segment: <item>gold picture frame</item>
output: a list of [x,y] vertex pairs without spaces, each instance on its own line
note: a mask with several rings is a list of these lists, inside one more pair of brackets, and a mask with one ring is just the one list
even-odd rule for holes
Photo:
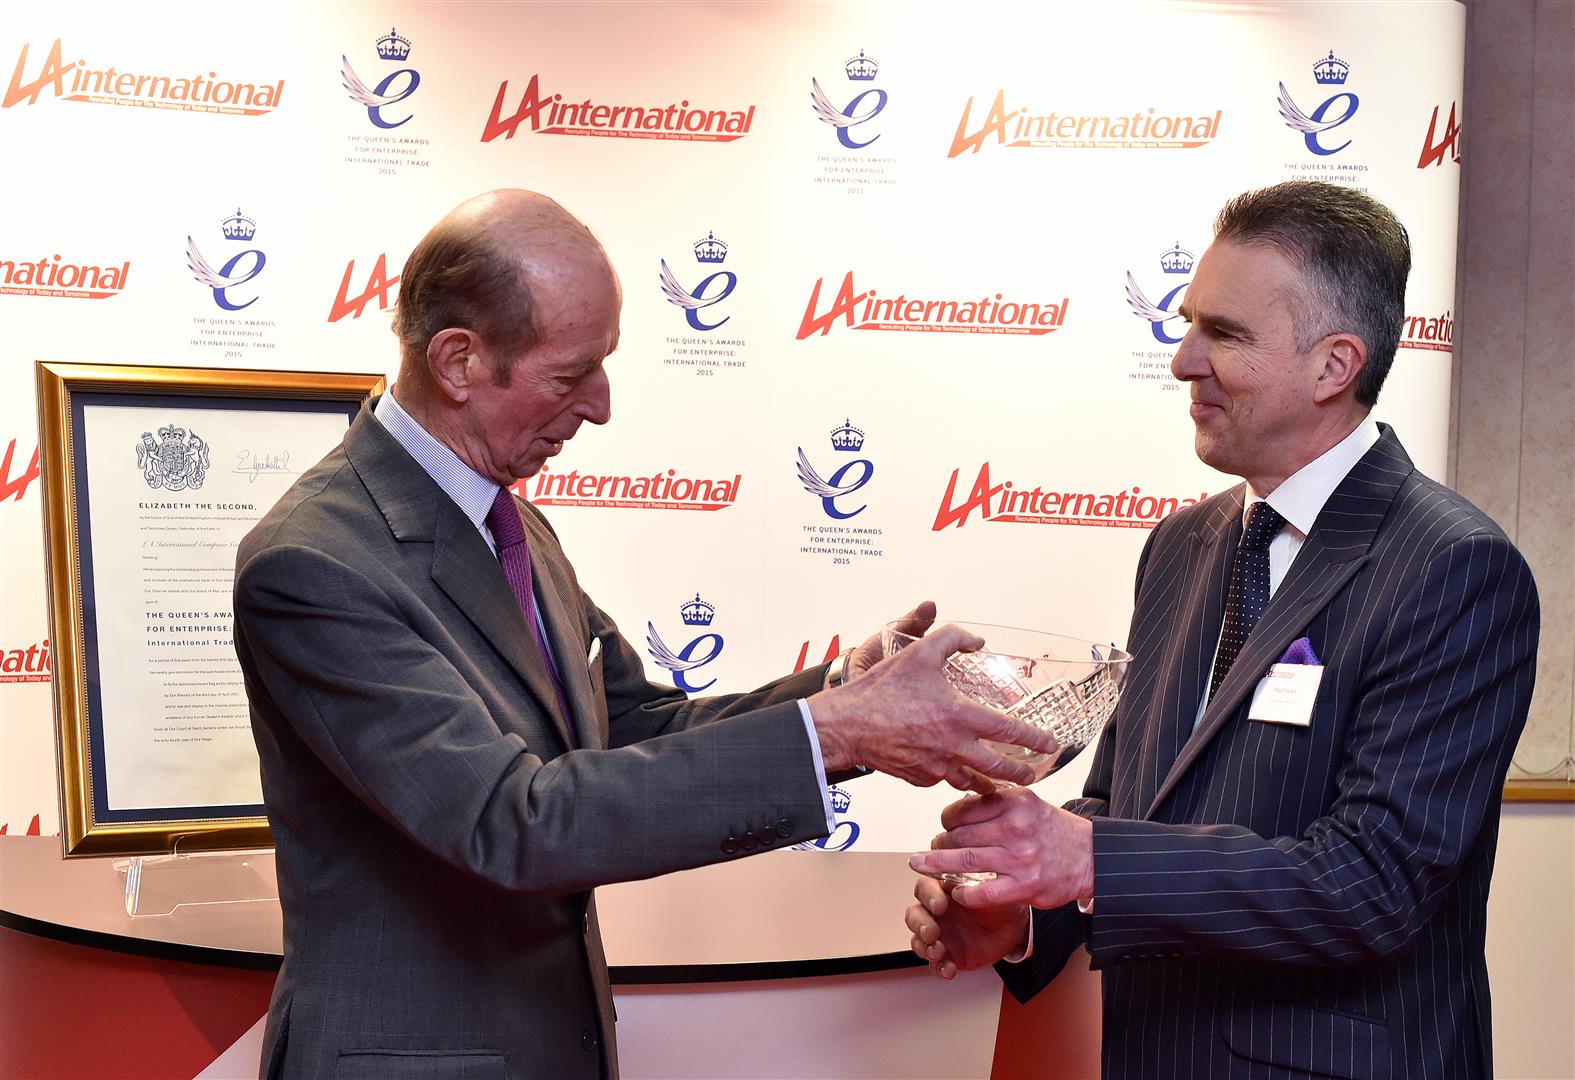
[[1575,781],[1539,779],[1541,780],[1511,778],[1505,782],[1503,793],[1503,801],[1521,803],[1566,803],[1575,802]]
[[[224,559],[226,542],[233,577],[233,541],[272,505],[300,472],[330,450],[366,399],[384,390],[384,376],[368,374],[42,362],[36,364],[50,631],[55,653],[53,683],[63,847],[66,857],[147,854],[268,846],[272,842],[259,794],[208,802],[200,791],[243,776],[250,735],[241,731],[244,702],[230,644]],[[235,447],[247,432],[275,434],[311,454]],[[215,610],[170,615],[165,597],[178,593]],[[196,552],[208,557],[196,577],[178,574],[196,563]],[[246,501],[214,501],[237,489],[247,492]],[[207,439],[181,417],[200,417]],[[127,596],[137,597],[144,610],[128,610]],[[195,686],[202,692],[170,691],[172,685]],[[211,752],[222,768],[200,757]]]

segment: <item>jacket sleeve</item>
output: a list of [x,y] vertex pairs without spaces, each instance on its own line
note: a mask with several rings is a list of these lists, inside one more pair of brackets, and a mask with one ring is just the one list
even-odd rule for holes
[[773,705],[794,703],[794,715],[798,715],[796,702],[820,690],[824,679],[824,664],[775,680],[749,693],[690,698],[678,689],[649,682],[639,655],[609,617],[582,594],[592,634],[602,643],[603,677],[609,721],[609,745],[616,748],[683,731]]
[[[1052,910],[1036,910],[1032,913],[1034,952],[1026,961],[1014,964],[1003,961],[996,966],[1006,988],[1020,1001],[1026,1002],[1057,976],[1077,949],[1087,944],[1090,921],[1074,903]],[[1120,721],[1119,711],[1110,720],[1097,745],[1082,796],[1065,804],[1065,809],[1091,819],[1097,819],[1107,813],[1113,778],[1113,766],[1117,725]],[[1164,524],[1150,532],[1140,555],[1135,576],[1134,596],[1140,597],[1149,560]]]
[[279,543],[260,551],[239,568],[235,589],[236,642],[259,730],[278,727],[299,740],[345,788],[416,844],[448,863],[512,889],[534,892],[566,892],[673,871],[823,835],[826,823],[804,724],[789,685],[729,699],[719,706],[689,705],[631,673],[639,660],[607,620],[604,647],[615,655],[619,748],[571,751],[544,761],[519,734],[501,728],[481,696],[451,658],[415,630],[392,589],[313,546]]

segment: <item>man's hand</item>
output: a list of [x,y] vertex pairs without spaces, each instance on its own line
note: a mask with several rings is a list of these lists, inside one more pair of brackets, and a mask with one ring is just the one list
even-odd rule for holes
[[[859,677],[882,660],[884,655],[882,633],[877,631],[862,642],[853,652],[846,674],[846,681],[850,682]],[[894,628],[913,637],[922,637],[934,623],[937,608],[931,600],[921,602],[905,615],[894,621]]]
[[934,850],[912,856],[910,866],[923,873],[994,872],[996,878],[955,890],[950,901],[973,910],[1020,903],[1045,910],[1094,896],[1092,821],[1043,802],[1030,789],[1003,786],[990,795],[956,801],[942,812],[942,824],[948,830],[933,840]]
[[1058,744],[1049,733],[968,698],[949,685],[941,669],[953,651],[973,651],[983,646],[983,640],[949,624],[923,637],[893,657],[868,669],[858,681],[814,695],[808,699],[827,772],[835,772],[861,765],[896,776],[918,786],[930,786],[944,779],[959,789],[991,791],[990,779],[1029,783],[1035,778],[1031,766],[998,754],[979,740],[1013,743],[1044,754],[1054,752]]
[[[958,972],[984,967],[1023,949],[1027,942],[1029,912],[1027,906],[1013,905],[990,908],[970,909],[951,902],[949,888],[929,878],[920,877],[915,888],[916,903],[908,909],[905,922],[912,933],[911,947],[915,954],[927,961],[933,974],[944,980],[952,979]],[[959,891],[966,892],[974,886],[965,886]]]

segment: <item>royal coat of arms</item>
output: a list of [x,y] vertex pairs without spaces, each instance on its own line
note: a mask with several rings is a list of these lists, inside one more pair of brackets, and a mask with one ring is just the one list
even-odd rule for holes
[[137,446],[138,467],[142,470],[150,488],[176,491],[201,488],[210,462],[208,445],[199,435],[172,424],[159,429],[157,441],[150,432],[143,432],[141,444]]

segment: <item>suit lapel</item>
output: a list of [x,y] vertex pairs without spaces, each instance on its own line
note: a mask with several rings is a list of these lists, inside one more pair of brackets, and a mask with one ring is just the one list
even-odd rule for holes
[[543,713],[549,717],[566,746],[573,746],[567,720],[561,713],[549,673],[520,606],[496,557],[490,552],[472,522],[450,503],[446,513],[440,514],[434,538],[432,579],[524,680]]
[[596,720],[597,713],[586,655],[588,630],[578,616],[578,589],[568,571],[568,565],[554,539],[532,514],[526,513],[524,519],[529,536],[533,575],[543,620],[569,707],[577,745],[583,748],[605,749],[605,735]]
[[467,617],[524,682],[567,746],[571,744],[566,719],[561,715],[549,675],[499,563],[471,521],[370,413],[375,401],[364,406],[346,437],[346,453],[396,539],[402,543],[424,543],[432,545],[431,579]]
[[[1414,467],[1387,425],[1380,425],[1381,437],[1338,486],[1319,515],[1310,534],[1282,582],[1190,737],[1186,739],[1145,815],[1152,815],[1220,730],[1233,719],[1257,683],[1297,637],[1365,564],[1370,548],[1399,487]],[[1212,623],[1213,635],[1192,635],[1207,638],[1210,656],[1219,632],[1219,618]],[[1178,700],[1197,702],[1202,695],[1201,685],[1195,696]],[[1222,581],[1218,587],[1221,608],[1225,586]],[[1239,540],[1239,524],[1232,537]]]
[[1165,697],[1159,701],[1151,751],[1154,768],[1144,773],[1152,779],[1142,801],[1146,806],[1191,734],[1197,701],[1201,700],[1211,670],[1214,648],[1222,622],[1230,564],[1241,530],[1241,495],[1237,492],[1221,500],[1209,517],[1187,538],[1189,549],[1181,567],[1183,595],[1175,610],[1174,626],[1196,628],[1196,632],[1172,635],[1164,666],[1156,681]]

